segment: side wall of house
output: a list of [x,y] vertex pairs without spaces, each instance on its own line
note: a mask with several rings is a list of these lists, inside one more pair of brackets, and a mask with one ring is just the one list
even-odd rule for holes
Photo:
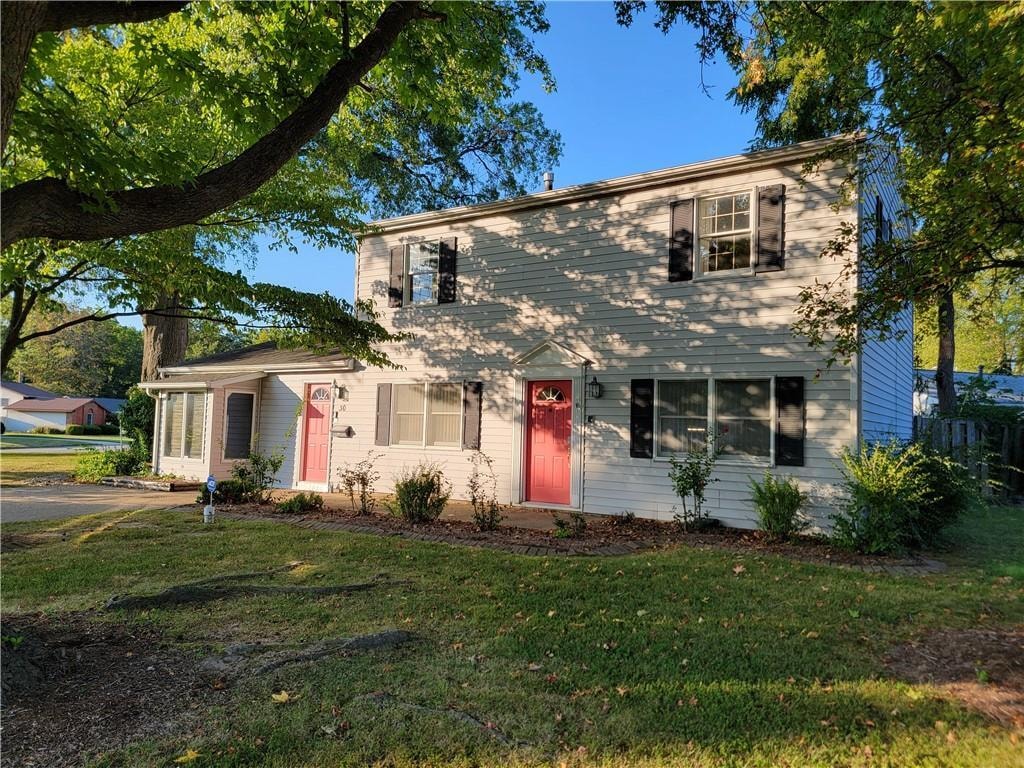
[[[838,266],[818,257],[841,221],[857,217],[852,207],[833,210],[842,170],[829,166],[802,182],[799,164],[689,181],[668,186],[365,238],[360,250],[356,297],[375,300],[386,328],[414,333],[412,340],[385,348],[400,370],[369,370],[347,375],[352,439],[334,439],[332,467],[374,454],[380,490],[390,490],[395,474],[422,461],[437,462],[453,485],[455,498],[465,498],[471,451],[374,445],[377,383],[478,380],[483,382],[481,449],[493,459],[502,501],[516,500],[521,450],[519,403],[523,386],[511,361],[542,342],[552,339],[593,362],[586,377],[596,376],[605,389],[602,399],[589,400],[576,390],[577,439],[582,442],[582,504],[584,511],[670,519],[678,501],[669,485],[667,460],[630,458],[630,380],[639,378],[803,376],[806,390],[805,466],[773,470],[797,477],[814,500],[816,514],[824,523],[839,476],[835,461],[840,450],[856,440],[856,386],[850,368],[832,367],[790,332],[801,286],[838,275]],[[668,282],[668,248],[671,202],[696,196],[741,191],[778,183],[786,184],[785,269],[779,272]],[[422,240],[457,237],[457,300],[451,304],[388,309],[389,249]],[[751,526],[756,521],[749,500],[749,479],[767,470],[766,464],[731,464],[719,460],[707,501],[712,515],[732,525]]]
[[[232,468],[241,460],[224,459],[226,399],[229,393],[236,392],[250,393],[254,395],[254,408],[257,415],[259,411],[259,380],[255,380],[231,385],[223,389],[216,389],[213,401],[213,409],[209,419],[210,433],[210,441],[209,473],[220,480],[230,477]],[[253,426],[255,432],[256,422]]]
[[[910,305],[895,318],[893,333],[881,340],[876,333],[869,333],[860,356],[860,392],[861,434],[864,440],[883,440],[894,437],[905,440],[912,438],[914,398],[913,339],[913,311]],[[886,221],[886,236],[896,239],[909,236],[911,223],[901,215],[903,207],[892,163],[885,158],[866,153],[864,160],[868,173],[859,196],[860,242],[864,258],[869,260],[879,234],[876,206],[880,198],[883,217]],[[870,265],[862,261],[861,281],[869,284],[871,280]]]

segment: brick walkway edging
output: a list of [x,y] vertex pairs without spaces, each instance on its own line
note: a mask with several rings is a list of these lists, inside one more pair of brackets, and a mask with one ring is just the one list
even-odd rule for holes
[[[283,523],[314,530],[348,532],[405,539],[416,541],[447,544],[493,550],[522,555],[543,557],[590,556],[619,556],[632,554],[652,549],[665,542],[656,539],[628,541],[592,547],[581,546],[574,549],[570,543],[566,548],[516,544],[508,542],[472,539],[452,534],[425,533],[409,530],[399,530],[343,520],[326,520],[288,515],[256,515],[224,511],[216,513],[218,517],[232,520]],[[923,576],[943,573],[949,569],[945,563],[932,559],[918,559],[902,563],[872,564],[855,564],[808,559],[801,562],[893,576]]]

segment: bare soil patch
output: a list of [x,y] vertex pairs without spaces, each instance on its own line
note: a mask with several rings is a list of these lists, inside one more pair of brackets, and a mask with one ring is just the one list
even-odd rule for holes
[[158,737],[184,732],[217,697],[225,695],[203,685],[196,671],[196,659],[167,645],[153,629],[101,622],[87,612],[55,615],[4,615],[2,666],[3,708],[3,766],[78,766],[100,753],[146,737]]
[[965,705],[1011,728],[1024,729],[1024,626],[1001,630],[938,630],[930,632],[911,642],[891,649],[885,659],[887,668],[896,677],[909,682],[934,685],[944,693]]

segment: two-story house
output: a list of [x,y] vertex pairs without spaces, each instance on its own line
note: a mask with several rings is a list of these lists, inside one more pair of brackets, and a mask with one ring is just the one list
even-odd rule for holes
[[714,445],[718,458],[707,502],[711,515],[732,526],[753,526],[749,479],[768,471],[795,477],[811,495],[816,516],[824,523],[840,481],[839,454],[863,439],[911,434],[913,385],[911,338],[871,342],[848,364],[827,365],[824,356],[791,332],[802,286],[839,277],[842,265],[820,255],[845,221],[859,228],[859,249],[870,248],[876,235],[889,236],[898,202],[893,181],[878,173],[853,194],[839,194],[849,168],[829,160],[808,171],[804,164],[840,139],[806,143],[534,194],[508,200],[377,221],[359,243],[355,298],[375,300],[385,326],[412,336],[384,349],[399,370],[370,369],[342,359],[259,348],[166,371],[150,388],[161,393],[155,458],[158,470],[200,476],[224,471],[258,435],[259,448],[285,450],[282,486],[326,490],[336,483],[339,468],[373,453],[384,492],[401,469],[426,461],[439,464],[458,498],[465,498],[471,452],[479,448],[493,459],[502,502],[670,520],[678,502],[667,475],[671,455]]

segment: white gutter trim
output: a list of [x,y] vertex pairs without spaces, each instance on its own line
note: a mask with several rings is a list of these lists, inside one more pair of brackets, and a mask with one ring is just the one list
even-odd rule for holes
[[146,390],[167,390],[216,389],[231,385],[264,378],[266,374],[262,372],[248,372],[232,377],[210,381],[183,381],[172,379],[162,379],[138,383],[139,388]]
[[402,231],[425,226],[462,221],[485,216],[543,207],[659,186],[740,170],[749,170],[789,163],[811,157],[835,146],[863,141],[864,137],[859,134],[849,134],[836,137],[807,141],[785,147],[736,155],[602,181],[587,183],[495,202],[453,208],[373,221],[367,225],[368,231],[358,238]]
[[355,371],[355,364],[350,358],[333,362],[304,363],[294,364],[266,365],[246,365],[214,364],[190,366],[184,365],[159,368],[157,373],[170,375],[179,374],[207,374],[241,372],[267,373],[321,371]]

